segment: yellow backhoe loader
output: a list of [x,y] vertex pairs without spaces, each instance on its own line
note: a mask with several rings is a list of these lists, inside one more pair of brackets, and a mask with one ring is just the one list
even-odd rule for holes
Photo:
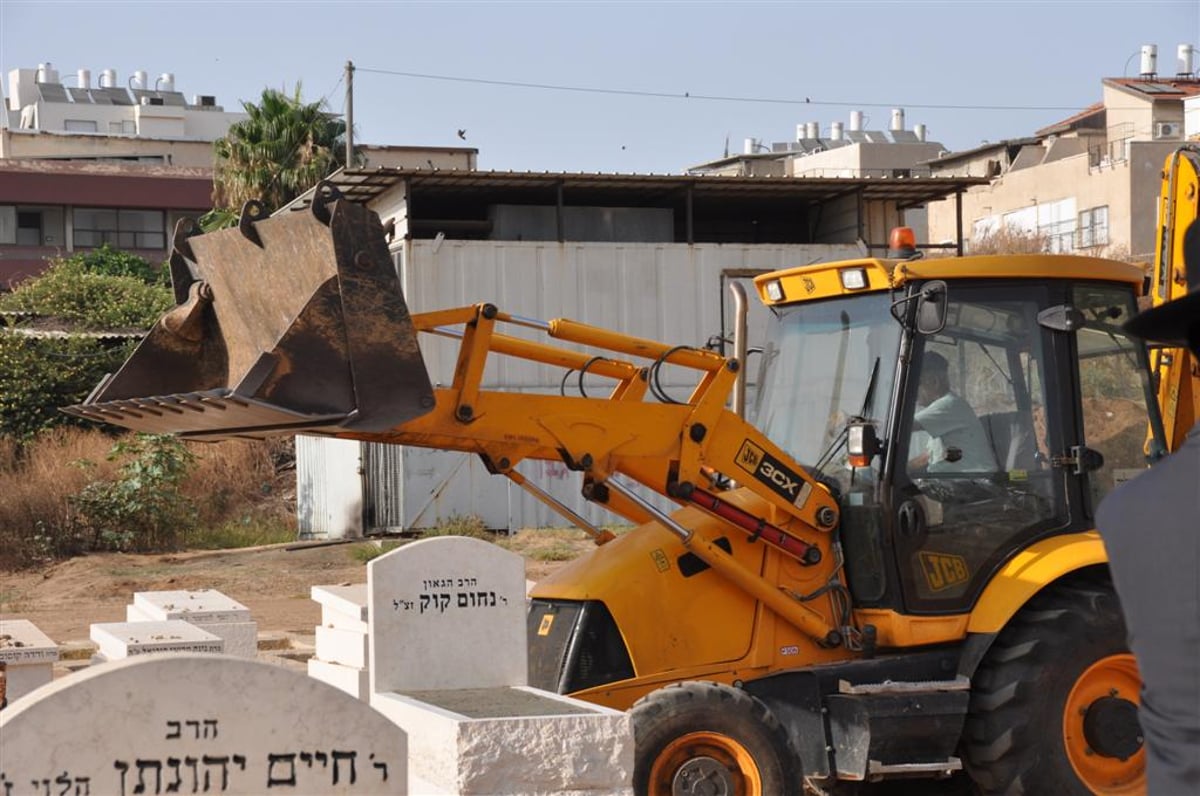
[[[759,276],[754,285],[774,320],[760,359],[753,425],[728,407],[747,358],[641,339],[563,319],[544,321],[517,316],[488,303],[410,315],[400,289],[379,217],[322,183],[307,210],[268,217],[250,203],[237,228],[201,235],[185,223],[177,232],[170,264],[178,305],[155,326],[129,361],[71,413],[130,428],[202,440],[298,433],[470,452],[594,533],[598,546],[533,588],[528,630],[532,684],[632,712],[636,736],[635,789],[648,794],[774,794],[842,791],[876,779],[950,777],[963,768],[981,792],[1134,794],[1144,787],[1144,751],[1136,715],[1140,683],[1093,519],[1100,498],[1168,449],[1146,348],[1121,330],[1144,286],[1140,268],[1079,256],[985,256],[923,260],[900,234],[890,257],[808,265]],[[514,395],[483,386],[484,365],[493,357],[514,357],[610,381],[606,395]],[[577,472],[583,495],[637,527],[617,536],[591,527],[517,472],[526,459],[554,460]],[[455,340],[458,356],[452,384],[432,385],[422,361],[421,336]],[[695,373],[691,395],[671,397],[660,385],[666,364]]]

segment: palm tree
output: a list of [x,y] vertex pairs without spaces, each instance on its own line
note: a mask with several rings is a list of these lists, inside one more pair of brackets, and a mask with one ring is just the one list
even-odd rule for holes
[[236,211],[249,199],[258,199],[269,213],[295,198],[345,163],[345,121],[328,112],[324,102],[306,103],[301,99],[301,89],[298,83],[292,96],[271,88],[264,89],[259,103],[243,102],[243,107],[249,118],[231,125],[225,137],[214,142],[215,152],[213,210],[206,218],[222,226],[221,220],[236,219]]

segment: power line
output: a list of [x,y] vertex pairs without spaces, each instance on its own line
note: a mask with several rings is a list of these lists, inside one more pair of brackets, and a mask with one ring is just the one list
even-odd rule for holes
[[1017,111],[1083,111],[1086,106],[1070,105],[993,105],[971,104],[844,101],[814,99],[809,97],[798,99],[697,94],[686,92],[682,93],[563,85],[432,74],[361,67],[356,67],[356,71],[377,74],[418,79],[554,91],[685,100],[791,105],[805,105],[858,108],[869,107],[903,107],[913,109],[936,110]]

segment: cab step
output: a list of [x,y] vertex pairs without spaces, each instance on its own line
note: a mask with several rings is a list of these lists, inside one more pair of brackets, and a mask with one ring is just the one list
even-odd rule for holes
[[836,775],[839,779],[859,781],[899,777],[947,776],[963,767],[954,755],[968,708],[970,681],[964,675],[951,680],[856,682],[839,680],[837,692],[825,696]]

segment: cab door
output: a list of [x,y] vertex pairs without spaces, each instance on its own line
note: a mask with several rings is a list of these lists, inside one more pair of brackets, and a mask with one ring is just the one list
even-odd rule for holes
[[1070,432],[1060,419],[1073,416],[1070,384],[1062,385],[1060,362],[1066,351],[1038,321],[1039,311],[1059,299],[1052,284],[1031,282],[972,286],[953,282],[948,294],[947,323],[941,333],[915,338],[912,361],[905,378],[893,449],[891,517],[896,567],[906,610],[913,613],[956,613],[968,610],[994,571],[1017,549],[1070,524],[1067,481],[1052,459]]
[[1076,328],[1071,336],[1073,372],[1079,399],[1076,409],[1075,442],[1061,453],[1061,467],[1077,477],[1082,506],[1080,529],[1094,528],[1094,515],[1100,503],[1116,486],[1145,470],[1149,463],[1165,453],[1160,415],[1150,381],[1145,346],[1123,330],[1122,325],[1136,313],[1135,297],[1127,286],[1082,283],[1071,286],[1068,305],[1075,314]]

